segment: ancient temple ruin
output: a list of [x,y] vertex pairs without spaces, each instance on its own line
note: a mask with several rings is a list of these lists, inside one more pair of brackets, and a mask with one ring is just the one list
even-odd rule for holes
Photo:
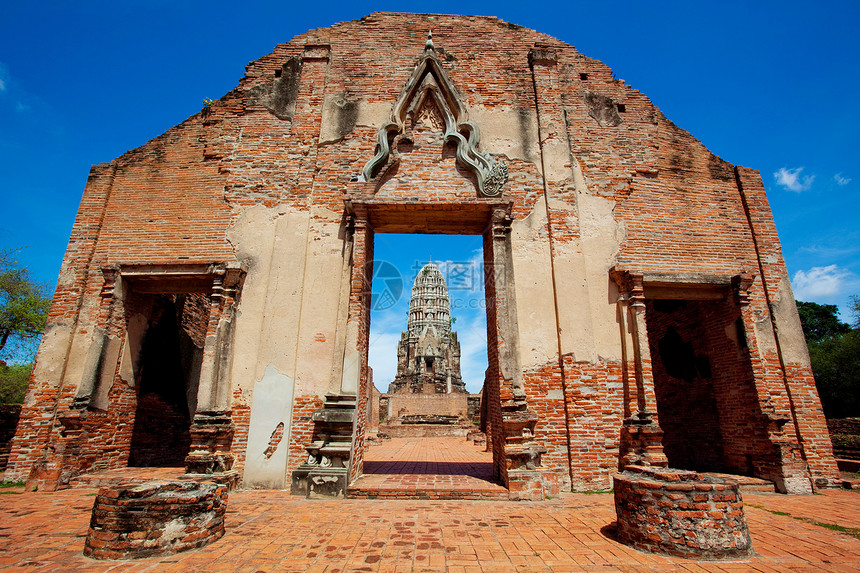
[[[248,65],[236,88],[152,141],[91,169],[60,274],[52,306],[4,476],[44,489],[61,487],[80,473],[123,467],[183,463],[188,473],[233,476],[246,488],[319,488],[318,495],[340,494],[362,474],[372,386],[368,355],[374,238],[379,233],[473,234],[482,236],[489,357],[481,409],[497,478],[513,499],[543,499],[557,491],[608,489],[612,472],[632,465],[730,473],[768,479],[782,492],[801,493],[836,483],[837,471],[774,222],[759,172],[719,159],[601,62],[550,36],[488,17],[379,13],[299,35]],[[420,374],[436,376],[441,349],[416,347]],[[445,321],[434,315],[437,334]]]
[[478,428],[472,423],[480,420],[481,396],[468,394],[460,370],[460,346],[456,332],[451,329],[455,319],[450,315],[450,300],[447,284],[439,268],[432,262],[423,266],[415,277],[411,291],[406,330],[402,331],[397,350],[397,369],[395,379],[389,384],[387,393],[371,396],[370,416],[378,416],[379,431],[388,436],[399,437],[442,436],[464,436]]
[[448,289],[444,278],[435,263],[428,263],[417,274],[411,292],[407,330],[402,332],[397,351],[397,375],[389,386],[388,393],[393,394],[403,391],[414,393],[446,394],[467,392],[460,371],[460,346],[456,334],[453,330]]

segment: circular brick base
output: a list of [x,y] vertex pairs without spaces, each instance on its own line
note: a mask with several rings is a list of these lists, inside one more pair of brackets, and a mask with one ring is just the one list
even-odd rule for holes
[[184,481],[154,481],[142,484],[126,484],[101,488],[93,507],[90,527],[85,542],[84,555],[98,559],[131,559],[170,554],[203,546],[224,536],[224,518],[227,502],[227,487],[221,484]]
[[751,554],[752,546],[737,482],[687,471],[636,466],[628,466],[624,472],[613,476],[618,541],[642,550],[684,557],[714,559],[742,558]]

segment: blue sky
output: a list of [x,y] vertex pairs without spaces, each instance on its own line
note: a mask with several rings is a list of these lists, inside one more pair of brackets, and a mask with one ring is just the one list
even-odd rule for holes
[[424,11],[488,15],[554,35],[613,68],[617,76],[645,94],[673,121],[727,161],[762,171],[797,298],[840,305],[846,320],[848,295],[860,293],[860,161],[860,44],[856,37],[860,6],[856,1],[804,2],[568,2],[561,4],[442,2],[313,3],[132,0],[123,2],[91,0],[76,2],[6,2],[0,11],[0,248],[25,247],[18,259],[30,267],[35,278],[53,288],[90,165],[110,160],[160,134],[199,110],[205,98],[217,99],[237,84],[246,64],[306,30],[358,18],[374,11]]
[[369,363],[373,369],[375,385],[382,391],[386,391],[396,372],[396,351],[401,332],[406,330],[411,287],[417,274],[426,263],[432,261],[440,268],[449,290],[450,313],[455,322],[451,329],[457,333],[461,349],[461,373],[468,391],[478,393],[481,389],[487,364],[486,337],[486,315],[483,278],[483,249],[481,236],[378,234],[374,238],[374,255],[375,261],[371,309],[371,330],[369,342]]

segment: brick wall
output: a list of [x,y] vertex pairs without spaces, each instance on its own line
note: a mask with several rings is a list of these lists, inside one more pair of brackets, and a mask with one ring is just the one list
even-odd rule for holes
[[11,449],[11,443],[20,416],[21,406],[9,404],[0,404],[0,471],[5,470],[8,460],[9,453]]
[[[316,324],[310,330],[341,341],[352,327],[358,338],[348,340],[362,360],[352,474],[360,472],[368,407],[366,263],[373,261],[373,232],[431,232],[446,224],[446,232],[483,233],[488,270],[494,260],[489,214],[499,202],[508,205],[515,224],[531,231],[524,243],[512,241],[508,273],[541,259],[540,277],[524,272],[513,281],[543,285],[536,299],[517,298],[517,332],[523,340],[536,330],[549,333],[535,344],[546,354],[523,365],[519,372],[528,408],[539,415],[535,438],[547,447],[544,466],[580,490],[606,487],[617,456],[624,378],[632,366],[613,318],[616,292],[607,276],[610,268],[675,276],[733,277],[744,271],[754,275],[747,311],[700,308],[698,334],[707,346],[715,378],[694,380],[685,421],[667,416],[668,427],[709,419],[687,437],[694,443],[706,443],[710,425],[713,456],[695,462],[743,469],[774,439],[750,413],[767,401],[775,418],[790,420],[782,437],[784,449],[801,448],[796,467],[806,463],[823,484],[837,471],[807,360],[791,350],[791,333],[798,329],[779,243],[758,172],[727,164],[670,121],[645,96],[616,79],[609,67],[544,34],[485,17],[373,14],[360,20],[308,31],[248,65],[239,84],[208,109],[111,162],[92,169],[71,236],[49,318],[48,328],[10,458],[11,475],[25,477],[31,464],[62,438],[53,417],[70,411],[81,377],[63,376],[53,364],[86,350],[85,340],[109,318],[102,303],[105,268],[120,265],[244,264],[251,278],[267,266],[239,243],[275,241],[244,220],[252,206],[260,219],[276,219],[288,213],[310,213],[307,237],[280,236],[289,252],[308,252],[304,272],[315,266],[313,244],[331,244],[334,255],[350,252],[328,234],[341,224],[338,241],[350,240],[343,199],[384,203],[401,217],[387,227],[370,217],[356,233],[349,300],[340,301],[347,320]],[[427,30],[432,29],[436,53],[462,104],[483,131],[482,149],[506,160],[510,176],[500,199],[478,197],[474,176],[439,137],[441,114],[431,104],[414,110],[409,120],[410,138],[397,140],[391,161],[372,182],[355,181],[377,146],[377,134],[423,53]],[[95,440],[81,451],[93,468],[124,463],[136,406],[136,395],[118,376],[110,390],[108,411],[89,413],[84,424]],[[498,475],[506,476],[501,404],[513,400],[513,380],[498,363],[517,342],[497,329],[496,289],[487,280],[489,360],[485,421]],[[310,415],[339,384],[334,363],[331,380],[307,379],[298,371],[287,475],[305,459],[303,446],[314,432]],[[227,375],[236,430],[232,448],[238,469],[244,466],[253,383],[269,359],[261,355],[262,365],[237,368]],[[200,348],[204,324],[191,317],[208,305],[205,295],[186,296],[183,332]],[[719,331],[733,328],[738,316],[749,341],[749,368]],[[298,364],[319,359],[291,338]],[[235,321],[250,321],[253,306],[240,301]],[[752,423],[752,445],[743,443],[734,429]],[[701,404],[716,401],[719,419]],[[301,306],[302,294],[289,292],[290,300]],[[737,394],[737,408],[720,407]],[[528,356],[532,348],[514,348],[517,356]],[[271,317],[266,328],[280,328],[278,317]],[[596,218],[598,203],[607,221]]]
[[391,415],[391,420],[403,415],[430,415],[434,414],[452,416],[457,416],[468,419],[468,394],[384,394],[389,400]]

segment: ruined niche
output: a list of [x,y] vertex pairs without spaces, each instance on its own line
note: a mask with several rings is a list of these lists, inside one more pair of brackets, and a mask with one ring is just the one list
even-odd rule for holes
[[358,121],[359,102],[347,93],[341,93],[334,99],[333,104],[336,117],[335,118],[336,133],[334,135],[335,139],[341,139],[353,131]]
[[270,82],[253,87],[248,93],[248,103],[262,105],[278,118],[284,120],[292,120],[294,116],[300,81],[302,65],[301,57],[293,56],[286,61],[276,73],[276,79]]
[[589,115],[598,122],[601,127],[614,127],[620,125],[623,121],[618,112],[617,107],[611,98],[597,93],[589,92],[584,96],[588,109]]
[[646,301],[646,318],[658,415],[663,432],[663,448],[671,467],[697,471],[713,471],[767,478],[774,453],[762,430],[755,427],[761,415],[758,407],[750,359],[744,336],[738,336],[739,309],[729,300],[650,300]]

